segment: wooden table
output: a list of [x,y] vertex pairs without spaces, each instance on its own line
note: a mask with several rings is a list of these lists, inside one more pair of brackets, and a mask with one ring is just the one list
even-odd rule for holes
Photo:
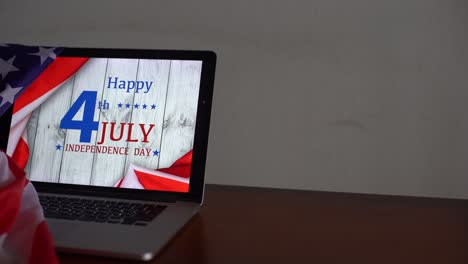
[[[413,263],[434,263],[443,264],[468,263],[468,200],[462,200],[368,195],[239,187],[208,185],[206,193],[205,205],[201,211],[168,245],[151,263],[311,263]],[[60,254],[60,263],[135,263],[130,261],[76,255]]]

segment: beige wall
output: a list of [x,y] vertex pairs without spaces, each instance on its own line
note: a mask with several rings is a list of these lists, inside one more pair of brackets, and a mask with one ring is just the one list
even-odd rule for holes
[[468,198],[468,2],[451,0],[376,0],[256,1],[122,1],[57,1],[18,0],[0,2],[1,41],[31,44],[99,47],[211,49],[219,54],[206,180],[211,183],[338,191]]

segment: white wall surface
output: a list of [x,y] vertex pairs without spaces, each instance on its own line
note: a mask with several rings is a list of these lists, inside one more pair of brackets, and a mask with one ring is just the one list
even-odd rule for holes
[[218,61],[206,180],[211,183],[336,191],[468,198],[468,2],[464,0],[361,0],[351,1],[341,0],[287,1],[273,0],[203,1],[87,0],[73,1],[1,0],[0,5],[1,42],[67,46],[143,48],[210,49],[218,53]]

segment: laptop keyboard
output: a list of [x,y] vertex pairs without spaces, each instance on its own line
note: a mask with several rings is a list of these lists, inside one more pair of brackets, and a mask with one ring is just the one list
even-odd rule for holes
[[141,203],[106,200],[97,200],[87,199],[45,195],[40,195],[39,200],[43,208],[44,214],[46,218],[51,218],[72,220],[119,224],[128,225],[145,226],[164,210],[168,206],[149,203]]

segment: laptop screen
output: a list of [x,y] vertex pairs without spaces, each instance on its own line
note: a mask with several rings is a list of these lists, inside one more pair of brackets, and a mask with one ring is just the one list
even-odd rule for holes
[[[26,133],[22,135],[22,140],[27,143],[28,152],[26,170],[27,176],[31,181],[58,183],[179,192],[188,192],[189,188],[192,157],[202,65],[202,61],[186,60],[126,59],[102,58],[58,57],[39,77],[34,83],[47,90],[28,119]],[[20,151],[22,142],[20,140],[16,149]]]

